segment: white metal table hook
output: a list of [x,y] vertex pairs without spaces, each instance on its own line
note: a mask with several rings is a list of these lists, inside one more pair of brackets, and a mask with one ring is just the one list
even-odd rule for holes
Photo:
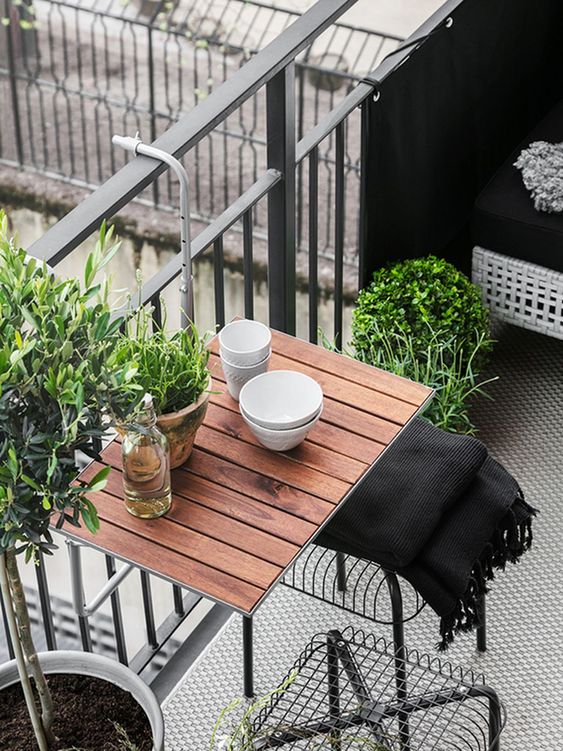
[[143,155],[165,163],[175,172],[180,184],[181,251],[182,257],[182,269],[180,285],[181,299],[181,309],[186,319],[183,323],[187,327],[193,323],[194,317],[194,304],[193,281],[191,251],[190,216],[189,197],[189,180],[187,172],[181,162],[166,151],[144,143],[137,132],[136,137],[114,135],[111,142],[136,155]]

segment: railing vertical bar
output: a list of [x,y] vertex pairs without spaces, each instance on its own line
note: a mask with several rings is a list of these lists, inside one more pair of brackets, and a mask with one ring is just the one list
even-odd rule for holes
[[[150,123],[150,130],[151,142],[155,141],[157,136],[156,117],[155,88],[154,54],[153,43],[153,29],[151,24],[147,25],[148,45],[147,51],[148,57],[148,75],[149,97]],[[153,200],[155,206],[159,206],[159,191],[158,178],[152,182]]]
[[268,279],[270,326],[295,335],[296,321],[296,272],[295,268],[296,252],[296,182],[295,156],[296,150],[295,95],[295,64],[291,62],[267,83],[267,147],[268,167],[278,169],[285,178],[268,193]]
[[309,153],[309,252],[308,256],[309,274],[309,340],[316,344],[318,339],[318,174],[319,154],[317,146]]
[[154,649],[158,649],[158,641],[156,629],[151,584],[149,574],[142,570],[140,573],[142,594],[144,610],[145,623],[146,625],[147,639],[149,646]]
[[183,595],[181,587],[174,585],[172,586],[173,591],[174,609],[176,614],[181,617],[185,614],[185,611],[183,601]]
[[345,120],[337,124],[335,136],[336,156],[335,197],[335,248],[334,271],[334,338],[335,344],[339,349],[342,345],[343,307],[343,275],[344,253],[345,221]]
[[225,324],[225,300],[224,277],[224,254],[223,237],[221,236],[215,241],[213,246],[214,250],[214,275],[215,297],[215,309],[216,323],[221,329]]
[[36,571],[36,576],[44,631],[48,650],[52,651],[57,649],[57,643],[49,590],[45,566],[44,555],[39,552],[39,565],[35,567]]
[[98,437],[93,437],[92,440],[92,446],[95,453],[99,456],[102,452],[103,446],[102,440]]
[[[307,72],[305,66],[296,61],[297,95],[297,109],[296,113],[297,131],[297,140],[299,141],[303,138],[304,132],[305,98],[305,83]],[[303,233],[304,207],[303,199],[304,189],[304,173],[300,164],[297,174],[297,221],[296,240],[298,249],[302,247]],[[310,47],[306,52],[304,58],[304,62],[308,61],[310,53]]]
[[20,125],[21,122],[20,117],[18,95],[17,89],[13,39],[12,35],[15,22],[14,18],[15,14],[19,16],[17,8],[13,7],[10,0],[4,0],[4,16],[9,19],[9,25],[5,27],[5,31],[7,42],[8,64],[10,84],[10,88],[17,156],[20,166],[24,165],[23,142]]
[[10,659],[15,659],[15,654],[13,649],[13,645],[11,640],[4,603],[0,596],[0,606],[2,613],[3,624],[8,650],[8,655]]
[[[98,80],[98,69],[96,39],[97,38],[95,25],[98,21],[99,17],[95,16],[90,27],[91,66],[94,85],[98,93],[94,106],[94,136],[96,161],[98,180],[102,181],[101,143],[100,139],[101,127],[99,112],[99,107],[103,99],[100,82]],[[44,149],[46,157],[48,152],[46,144]]]
[[159,328],[161,328],[163,319],[162,316],[162,307],[160,295],[159,294],[152,297],[150,303],[152,310],[152,319],[154,323]]
[[92,652],[93,650],[91,635],[90,630],[88,617],[84,616],[77,616],[77,617],[82,645],[83,650],[87,652]]
[[[119,662],[128,666],[128,659],[125,635],[124,630],[119,590],[115,588],[110,597],[111,608],[117,654]],[[105,558],[107,575],[109,580],[116,572],[116,567],[114,558],[106,554]]]
[[[55,166],[57,170],[62,172],[63,168],[62,159],[62,148],[61,131],[59,117],[57,95],[55,94],[51,100],[51,112],[49,118],[51,122],[51,130],[54,137],[54,149],[56,157]],[[55,46],[53,34],[53,13],[48,14],[47,29],[50,52],[50,63],[49,67],[51,75],[57,88],[56,91],[58,94],[60,83],[56,69],[56,65],[54,57],[54,50]],[[101,172],[100,174],[101,180],[105,179]]]
[[249,319],[254,319],[254,297],[253,274],[253,212],[251,207],[243,216],[243,272],[244,294],[244,305],[245,317]]
[[367,151],[368,129],[368,112],[369,104],[368,100],[364,100],[361,105],[361,130],[360,165],[360,191],[359,214],[358,259],[358,289],[362,289],[368,284],[367,273],[367,215],[366,208],[367,186],[367,171],[366,167]]

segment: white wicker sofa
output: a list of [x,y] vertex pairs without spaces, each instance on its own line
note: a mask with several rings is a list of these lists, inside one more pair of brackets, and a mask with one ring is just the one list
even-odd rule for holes
[[472,278],[481,288],[484,300],[494,316],[510,323],[563,339],[563,215],[540,212],[535,209],[532,198],[524,186],[520,171],[513,165],[521,151],[534,141],[563,142],[563,99],[528,135],[486,186],[476,202],[473,224],[473,237],[474,241]]

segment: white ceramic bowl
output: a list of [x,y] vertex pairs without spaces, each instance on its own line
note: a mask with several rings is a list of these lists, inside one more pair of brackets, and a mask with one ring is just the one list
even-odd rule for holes
[[322,389],[314,379],[297,371],[277,370],[256,377],[244,385],[240,393],[240,402],[247,417],[254,423],[270,430],[284,430],[296,428],[310,422],[324,403]]
[[[241,414],[246,421],[250,422],[254,422],[250,417],[245,411],[243,406],[239,403],[239,410]],[[284,433],[290,430],[294,430],[297,428],[281,428],[271,432]],[[318,416],[322,413],[323,407],[321,406],[317,413],[313,416],[312,420],[316,420]],[[270,429],[264,428],[266,430]]]
[[232,398],[238,401],[241,390],[246,383],[257,376],[266,373],[269,363],[271,354],[269,351],[266,357],[260,362],[252,366],[244,367],[233,365],[222,359],[221,364],[226,380],[228,390]]
[[231,365],[242,367],[248,367],[259,364],[267,357],[271,347],[271,332],[269,328],[260,322],[245,319],[232,322],[226,325],[219,333],[220,357]]
[[302,443],[310,431],[318,421],[322,412],[322,407],[318,413],[310,422],[293,429],[275,430],[271,430],[255,423],[241,410],[242,417],[262,446],[274,451],[286,451],[291,449]]

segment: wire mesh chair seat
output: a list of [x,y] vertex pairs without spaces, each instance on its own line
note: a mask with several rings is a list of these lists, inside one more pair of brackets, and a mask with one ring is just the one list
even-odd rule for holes
[[501,733],[506,721],[506,713],[494,690],[486,685],[484,677],[415,650],[397,649],[384,640],[349,627],[344,632],[333,631],[315,636],[299,657],[291,671],[254,720],[252,728],[252,748],[256,751],[275,748],[293,749],[297,751],[440,751],[499,751]]
[[[418,591],[406,579],[374,562],[345,554],[312,544],[282,580],[283,584],[293,589],[382,625],[392,625],[394,643],[399,647],[405,644],[404,624],[418,616],[427,604]],[[479,622],[476,628],[477,649],[482,652],[487,650],[487,636],[485,598],[483,594],[478,601]]]

